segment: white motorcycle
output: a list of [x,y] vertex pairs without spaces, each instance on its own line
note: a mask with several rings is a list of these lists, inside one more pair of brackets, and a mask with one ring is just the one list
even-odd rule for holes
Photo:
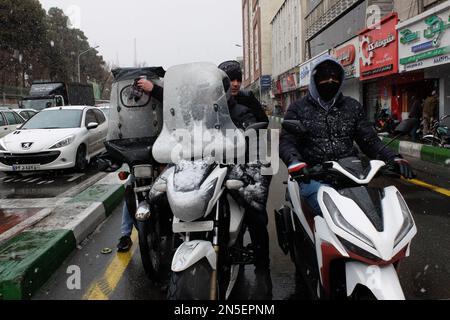
[[[167,297],[171,300],[223,300],[229,298],[234,287],[239,273],[240,265],[253,264],[253,255],[251,250],[243,247],[244,223],[244,209],[230,194],[243,187],[243,182],[229,178],[234,166],[234,156],[232,162],[222,161],[223,157],[232,154],[239,158],[245,151],[245,141],[231,120],[228,109],[226,92],[227,76],[213,64],[205,63],[187,64],[170,68],[165,77],[164,108],[164,129],[153,147],[154,156],[158,162],[175,164],[163,175],[167,178],[156,183],[154,189],[165,192],[174,216],[173,231],[182,240],[172,260],[172,273]],[[235,132],[237,140],[226,138],[227,131]]]
[[[289,253],[296,267],[297,275],[307,287],[310,297],[317,299],[360,299],[401,300],[405,298],[397,273],[399,262],[409,255],[411,242],[417,231],[413,217],[404,199],[396,187],[392,186],[382,189],[370,188],[369,183],[377,176],[387,172],[383,169],[386,165],[383,161],[373,160],[368,163],[356,158],[347,158],[334,162],[328,162],[312,168],[310,178],[322,182],[323,186],[319,189],[318,198],[321,214],[317,215],[300,196],[299,181],[290,178],[287,184],[287,205],[275,213],[279,244],[285,254]],[[287,130],[292,130],[292,123],[287,122],[283,127]]]

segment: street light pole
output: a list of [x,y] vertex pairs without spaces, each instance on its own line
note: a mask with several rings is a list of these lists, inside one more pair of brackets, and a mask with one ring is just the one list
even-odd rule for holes
[[78,55],[78,82],[81,83],[81,74],[80,61],[80,57],[84,54],[92,50],[99,48],[99,46],[95,46],[97,47],[91,48],[82,52]]

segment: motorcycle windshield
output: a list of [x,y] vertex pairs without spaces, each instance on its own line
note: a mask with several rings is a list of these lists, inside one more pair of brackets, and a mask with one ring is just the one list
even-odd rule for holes
[[161,77],[164,75],[163,68],[128,68],[126,69],[117,69],[113,70],[114,80],[111,91],[109,118],[109,123],[107,141],[127,139],[135,139],[152,137],[156,137],[160,132],[162,128],[162,102],[155,99],[144,93],[138,98],[131,97],[132,88],[134,81],[140,77],[144,77],[150,80],[159,86],[163,86]]
[[194,63],[171,67],[165,75],[164,100],[164,126],[161,134],[155,143],[153,150],[153,155],[158,162],[165,163],[177,163],[183,160],[195,160],[208,159],[214,162],[225,163],[233,163],[235,158],[240,158],[245,155],[245,140],[243,135],[232,122],[228,108],[227,97],[224,88],[224,81],[228,80],[226,74],[211,63]]

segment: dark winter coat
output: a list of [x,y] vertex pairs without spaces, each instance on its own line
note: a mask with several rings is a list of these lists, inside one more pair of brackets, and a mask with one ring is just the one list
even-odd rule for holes
[[229,108],[230,116],[233,122],[238,129],[245,130],[248,126],[257,122],[256,118],[252,112],[249,107],[246,106],[236,102],[237,101],[233,98],[232,97],[228,103]]
[[260,102],[259,101],[251,91],[245,91],[241,90],[235,98],[237,103],[245,106],[248,107],[255,117],[257,122],[269,122],[269,120]]
[[[343,96],[340,91],[331,102],[325,103],[317,98],[317,90],[312,79],[308,95],[290,106],[284,120],[300,120],[307,131],[302,137],[296,136],[283,130],[280,139],[280,155],[284,163],[288,166],[296,162],[304,162],[312,166],[328,161],[335,161],[340,159],[357,155],[358,151],[354,146],[354,141],[366,155],[375,160],[380,153],[380,158],[386,161],[394,159],[397,155],[388,148],[381,142],[372,126],[368,121],[363,106],[353,98]],[[313,69],[311,74],[314,74],[315,67],[325,60],[321,59]],[[324,58],[331,60],[336,61],[330,58]]]

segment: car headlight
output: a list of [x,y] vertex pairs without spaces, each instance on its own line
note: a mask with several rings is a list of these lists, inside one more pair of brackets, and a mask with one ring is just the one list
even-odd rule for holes
[[405,201],[399,192],[397,192],[397,195],[401,209],[404,220],[403,224],[395,240],[395,246],[397,246],[411,230],[414,226],[414,221],[412,217],[411,213]]
[[334,202],[328,193],[324,192],[323,195],[323,200],[325,205],[327,209],[330,214],[333,221],[336,225],[345,231],[354,236],[374,249],[375,247],[371,240],[364,235],[356,229],[344,218]]
[[0,139],[0,151],[7,151],[5,147],[4,148],[3,143]]
[[60,141],[51,147],[49,148],[52,149],[56,149],[64,147],[69,145],[75,140],[75,136],[73,135],[72,135]]

